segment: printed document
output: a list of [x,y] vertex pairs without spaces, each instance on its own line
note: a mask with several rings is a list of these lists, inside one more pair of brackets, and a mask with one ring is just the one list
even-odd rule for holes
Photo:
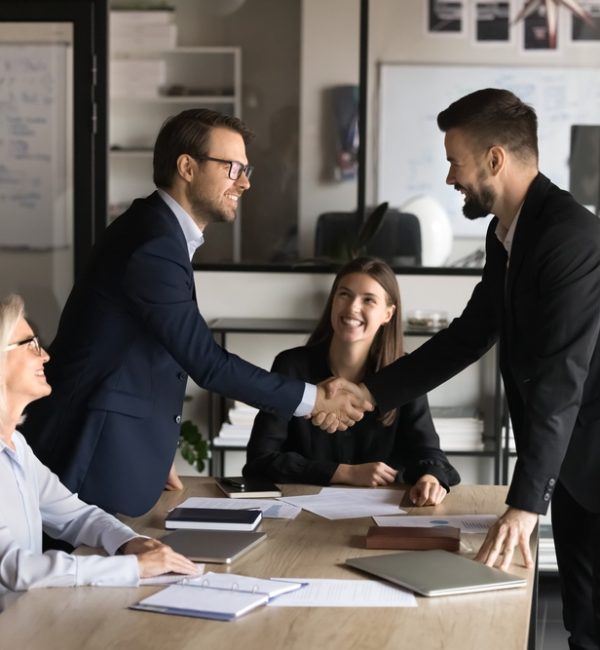
[[225,497],[221,498],[199,497],[190,497],[177,506],[183,508],[207,508],[241,510],[258,509],[262,511],[264,518],[294,519],[299,513],[302,508],[272,499],[249,499],[239,498],[233,499]]
[[413,516],[379,516],[373,517],[375,523],[379,526],[433,527],[438,526],[449,526],[460,528],[461,533],[481,533],[486,534],[491,526],[497,521],[498,517],[492,514],[479,514],[477,515]]

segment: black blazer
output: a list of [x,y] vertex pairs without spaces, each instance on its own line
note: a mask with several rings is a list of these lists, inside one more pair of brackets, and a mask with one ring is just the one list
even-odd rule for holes
[[161,495],[175,452],[180,430],[181,412],[188,373],[198,385],[278,414],[283,418],[290,417],[300,402],[304,389],[304,383],[268,373],[219,348],[198,309],[195,295],[194,276],[185,238],[176,218],[156,192],[146,199],[139,199],[106,230],[91,259],[86,273],[74,286],[61,317],[56,338],[49,348],[51,359],[45,368],[53,391],[50,396],[30,405],[22,430],[38,457],[83,499],[111,511],[137,516],[151,508]]
[[507,254],[495,235],[497,219],[492,220],[486,238],[486,261],[482,276],[461,316],[413,353],[389,366],[365,382],[383,409],[402,403],[437,386],[477,359],[499,339],[502,374],[515,433],[518,457],[507,501],[512,506],[536,513],[545,513],[558,477],[576,500],[589,510],[600,511],[600,352],[598,344],[600,325],[600,224],[597,218],[540,173],[528,191],[517,225],[507,273]]
[[[339,463],[356,464],[381,461],[400,471],[398,481],[413,483],[424,474],[433,474],[446,489],[460,481],[460,477],[439,447],[439,438],[434,428],[426,397],[421,397],[401,407],[393,424],[385,427],[378,419],[379,412],[366,413],[363,419],[347,431],[331,434],[311,425],[310,420],[295,418],[289,421],[275,415],[261,412],[256,416],[247,451],[247,464],[242,471],[248,477],[266,478],[279,483],[305,483],[328,485]],[[321,381],[333,375],[327,364],[327,345],[294,348],[280,353],[273,363],[273,370],[312,383]]]

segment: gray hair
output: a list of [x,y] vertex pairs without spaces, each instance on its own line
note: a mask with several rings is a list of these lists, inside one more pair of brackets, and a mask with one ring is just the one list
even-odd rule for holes
[[25,315],[23,298],[15,294],[10,294],[0,302],[0,425],[4,426],[7,422],[8,416],[7,408],[6,383],[6,372],[7,348],[10,343],[19,322]]

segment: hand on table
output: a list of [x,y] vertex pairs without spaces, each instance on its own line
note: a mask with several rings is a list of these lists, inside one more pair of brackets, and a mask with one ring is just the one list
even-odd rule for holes
[[124,554],[132,554],[137,556],[139,573],[140,578],[148,578],[171,572],[186,575],[193,575],[199,572],[195,564],[184,556],[175,552],[172,548],[162,543],[158,540],[149,538],[134,538],[123,545],[121,549]]
[[365,411],[373,410],[373,402],[369,392],[362,384],[360,386],[341,378],[330,378],[317,385],[317,398],[314,409],[311,415],[313,424],[330,433],[340,430],[345,430],[361,420]]
[[494,566],[501,555],[502,559],[498,567],[503,570],[507,570],[512,561],[515,549],[520,549],[526,567],[533,567],[533,562],[529,543],[531,534],[538,521],[538,514],[510,507],[506,511],[490,529],[475,559],[489,566]]
[[443,501],[447,493],[446,489],[441,485],[435,476],[426,474],[420,477],[417,482],[413,485],[409,491],[409,498],[412,504],[419,507],[426,506],[432,506],[437,505]]
[[184,486],[179,477],[174,463],[173,463],[169,472],[165,486],[165,490],[171,491],[178,490],[183,490]]
[[340,483],[357,486],[370,487],[374,487],[386,485],[393,483],[398,471],[381,462],[371,462],[357,465],[339,464],[331,480],[331,483]]

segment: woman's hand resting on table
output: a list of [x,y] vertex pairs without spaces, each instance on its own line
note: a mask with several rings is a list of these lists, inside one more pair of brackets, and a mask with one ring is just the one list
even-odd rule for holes
[[427,474],[420,477],[417,482],[413,485],[409,491],[409,499],[412,504],[416,506],[430,506],[437,505],[443,501],[447,493],[446,489],[441,485],[436,477]]
[[140,578],[148,578],[171,572],[187,575],[195,575],[198,571],[196,565],[186,557],[176,552],[170,547],[155,539],[138,537],[128,541],[120,549],[123,554],[132,554],[137,556]]

